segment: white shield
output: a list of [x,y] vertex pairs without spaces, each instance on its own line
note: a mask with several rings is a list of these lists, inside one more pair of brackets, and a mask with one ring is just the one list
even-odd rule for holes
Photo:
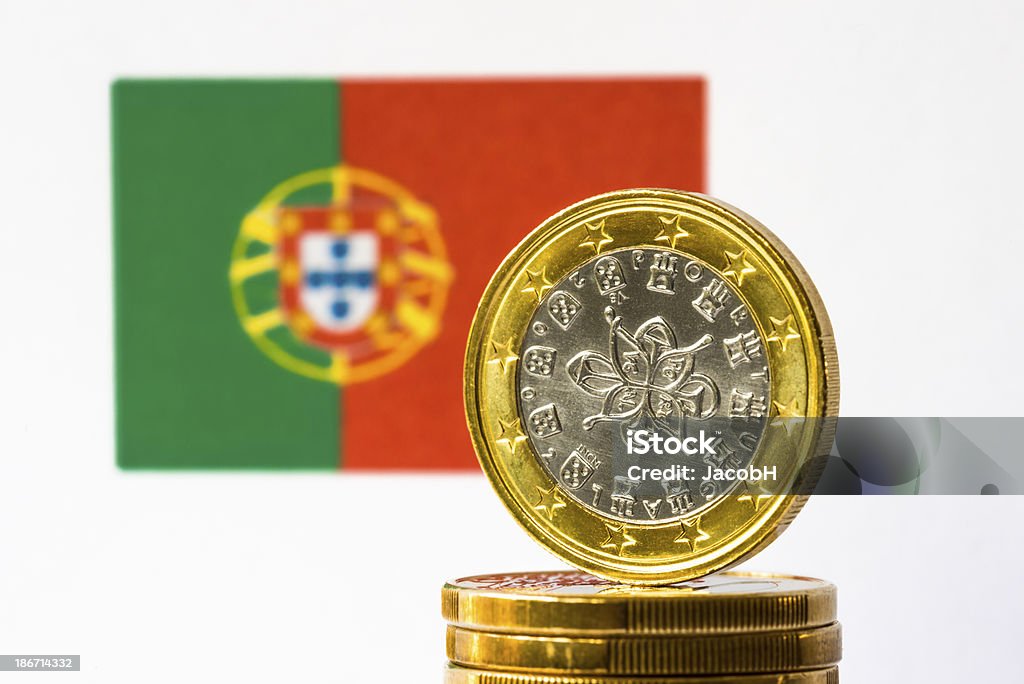
[[356,231],[343,235],[317,232],[301,235],[299,242],[299,258],[303,276],[300,294],[301,306],[319,327],[332,332],[342,333],[358,329],[371,316],[377,307],[378,293],[376,282],[379,259],[379,247],[377,235],[370,231]]

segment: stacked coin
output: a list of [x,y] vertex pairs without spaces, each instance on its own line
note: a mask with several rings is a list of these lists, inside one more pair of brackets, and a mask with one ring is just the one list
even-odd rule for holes
[[442,614],[448,622],[446,684],[655,684],[708,682],[832,684],[837,681],[841,647],[841,630],[836,618],[836,589],[831,583],[806,577],[728,572],[667,586],[651,587],[618,584],[579,572],[537,572],[469,577],[446,584],[442,591]]

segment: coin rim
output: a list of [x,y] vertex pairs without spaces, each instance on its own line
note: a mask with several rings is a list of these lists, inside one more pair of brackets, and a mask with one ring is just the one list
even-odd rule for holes
[[[488,283],[471,326],[465,361],[464,395],[467,424],[481,465],[505,506],[536,541],[577,568],[609,579],[644,584],[665,584],[698,577],[731,566],[766,546],[784,530],[807,500],[804,494],[775,495],[748,521],[731,529],[731,536],[712,552],[671,548],[670,553],[630,559],[599,551],[598,522],[607,526],[609,538],[618,521],[601,515],[569,497],[562,497],[569,524],[556,525],[536,513],[505,478],[516,451],[504,455],[494,436],[500,416],[490,416],[489,403],[509,405],[515,421],[522,425],[514,388],[487,379],[483,351],[487,343],[500,340],[494,329],[503,326],[517,330],[516,349],[521,344],[526,325],[502,320],[509,296],[529,264],[543,255],[547,263],[561,254],[544,251],[570,228],[579,227],[593,213],[648,209],[697,214],[733,240],[723,247],[752,248],[758,264],[765,267],[768,284],[758,286],[785,303],[801,334],[801,357],[787,356],[767,345],[765,350],[772,379],[801,377],[805,380],[796,396],[805,398],[804,414],[813,405],[813,415],[832,417],[838,414],[839,388],[837,358],[831,324],[821,298],[800,263],[778,238],[753,218],[723,202],[700,194],[660,189],[638,189],[607,193],[578,202],[544,221],[509,253]],[[773,464],[796,455],[807,461],[825,456],[831,448],[835,421],[817,420],[800,433],[799,447],[777,448]],[[534,457],[514,464],[529,481],[555,484]],[[660,530],[699,523],[706,511],[689,518],[679,518],[645,529]],[[631,238],[615,247],[661,247],[652,238]],[[750,317],[764,335],[764,313],[756,303],[748,308]],[[739,503],[718,501],[714,505],[737,510]],[[759,448],[754,457],[766,458],[767,449]],[[745,299],[754,300],[749,287],[743,291]],[[581,260],[564,258],[569,264],[577,267]],[[555,284],[571,270],[550,280]]]
[[[830,624],[837,620],[837,591],[834,583],[811,577],[773,573],[725,572],[721,576],[745,579],[795,580],[809,583],[806,587],[746,593],[666,593],[556,594],[540,590],[477,588],[458,584],[494,574],[460,578],[447,583],[442,587],[442,616],[448,623],[468,629],[513,634],[550,635],[704,634],[812,628]],[[500,574],[519,576],[565,572],[552,571],[548,573],[529,572]]]

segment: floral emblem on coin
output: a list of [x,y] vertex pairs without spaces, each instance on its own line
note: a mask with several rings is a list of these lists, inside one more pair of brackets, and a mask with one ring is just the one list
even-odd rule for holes
[[604,315],[610,326],[608,356],[596,351],[583,351],[568,361],[566,368],[571,378],[578,388],[592,396],[605,399],[600,412],[583,420],[583,427],[588,430],[600,422],[613,421],[636,423],[649,420],[662,425],[687,418],[705,420],[713,416],[719,404],[719,391],[713,380],[704,374],[694,372],[694,354],[712,344],[714,338],[707,333],[690,345],[679,348],[675,332],[660,315],[643,322],[633,334],[622,327],[622,318],[609,306]]

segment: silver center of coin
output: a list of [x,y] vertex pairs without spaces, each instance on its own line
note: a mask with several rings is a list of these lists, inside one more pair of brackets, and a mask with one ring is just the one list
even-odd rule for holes
[[677,250],[643,249],[613,251],[596,256],[549,290],[534,312],[522,344],[516,379],[520,413],[533,452],[564,493],[605,516],[634,523],[654,523],[694,514],[737,485],[736,481],[705,479],[709,470],[739,469],[749,464],[764,431],[771,389],[763,341],[733,285],[703,262]]

